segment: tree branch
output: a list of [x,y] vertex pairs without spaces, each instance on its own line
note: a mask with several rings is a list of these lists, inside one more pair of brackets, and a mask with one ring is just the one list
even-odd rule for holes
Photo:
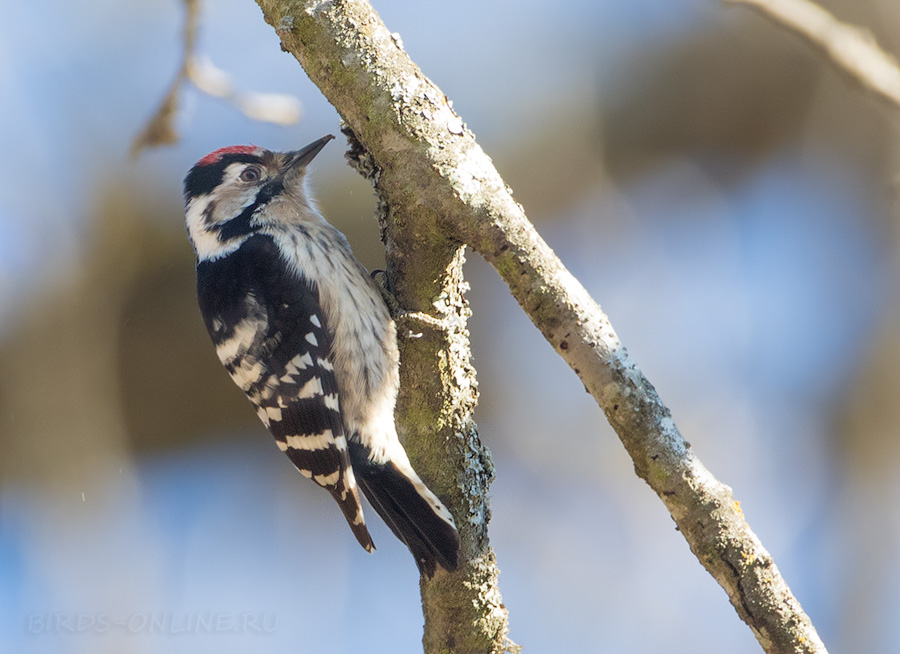
[[197,56],[196,51],[197,32],[200,7],[200,0],[183,0],[186,10],[182,48],[182,56],[178,70],[157,110],[133,140],[131,147],[131,157],[136,158],[146,149],[172,144],[179,140],[176,123],[184,82],[190,82],[200,91],[228,102],[250,119],[282,125],[289,125],[300,121],[302,110],[299,100],[289,95],[237,90],[231,81],[229,75],[215,67],[209,59]]
[[[711,476],[683,439],[657,393],[630,358],[603,312],[535,231],[502,179],[440,90],[420,72],[366,1],[257,0],[267,20],[281,37],[283,49],[292,53],[342,116],[350,131],[369,154],[383,204],[390,208],[387,256],[402,270],[404,259],[438,258],[426,264],[439,282],[456,275],[459,250],[446,250],[449,244],[466,243],[486,258],[506,282],[514,296],[559,355],[566,360],[601,407],[634,461],[635,469],[664,502],[697,558],[724,588],[736,610],[768,653],[825,652],[824,646],[769,555],[749,527],[729,488]],[[464,523],[463,543],[464,571],[422,582],[426,614],[426,652],[438,652],[428,619],[430,609],[438,605],[447,614],[454,609],[440,597],[444,589],[455,603],[465,596],[470,563],[485,562],[486,534],[470,494],[482,491],[484,484],[470,484],[461,471],[455,490],[441,481],[438,492],[449,499],[458,520]],[[402,303],[409,309],[432,313],[435,297],[400,275],[397,281]],[[481,449],[473,447],[468,423],[453,428],[459,435],[449,449],[465,463],[479,460]],[[496,606],[482,600],[485,591],[500,601],[492,573],[477,578],[479,606]],[[484,640],[491,648],[455,648],[453,639],[465,633],[442,634],[446,649],[453,651],[496,651],[500,639]],[[445,375],[444,361],[455,356],[448,342],[428,354]],[[471,383],[464,377],[443,387],[452,405],[454,390]],[[426,457],[429,482],[456,472],[439,471]],[[393,253],[393,246],[413,249]],[[463,630],[465,626],[454,622],[450,628]],[[453,294],[451,304],[462,300]]]
[[378,217],[386,247],[388,288],[399,308],[414,307],[422,310],[395,312],[402,365],[400,391],[396,414],[406,449],[417,471],[453,511],[461,538],[461,569],[451,575],[439,569],[433,579],[420,579],[425,621],[425,652],[504,652],[516,649],[508,637],[508,616],[497,585],[498,570],[486,529],[490,516],[488,490],[494,471],[489,452],[480,443],[473,415],[478,396],[466,325],[470,310],[463,294],[466,288],[463,278],[464,248],[435,228],[436,215],[413,203],[391,202],[385,194],[384,171],[359,142],[348,125],[341,128],[351,144],[347,157],[353,167],[373,183],[378,197]]
[[882,99],[887,101],[896,109],[900,108],[900,67],[895,59],[881,48],[869,30],[842,22],[820,6],[808,0],[723,0],[730,4],[749,6],[788,30],[802,37],[826,55],[836,67],[847,74],[866,89]]

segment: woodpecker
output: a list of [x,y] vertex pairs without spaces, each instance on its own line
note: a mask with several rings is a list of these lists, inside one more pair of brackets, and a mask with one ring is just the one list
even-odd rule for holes
[[220,360],[236,384],[246,393],[260,418],[300,473],[332,493],[357,540],[368,552],[374,550],[359,498],[359,488],[396,536],[410,548],[422,575],[433,576],[436,563],[449,571],[458,567],[459,538],[451,513],[415,473],[396,433],[394,411],[399,384],[399,360],[395,326],[373,277],[354,256],[344,235],[324,219],[306,191],[306,168],[333,136],[327,135],[299,150],[281,153],[250,145],[221,148],[200,159],[187,175],[184,184],[186,228],[196,256],[197,290],[201,314]]

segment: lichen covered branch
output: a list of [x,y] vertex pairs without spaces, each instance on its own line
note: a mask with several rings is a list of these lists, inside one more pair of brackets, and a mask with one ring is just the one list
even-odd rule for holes
[[[467,367],[467,341],[456,338],[464,333],[465,305],[459,292],[461,244],[468,244],[494,266],[526,313],[561,357],[565,359],[601,407],[634,461],[636,471],[662,499],[697,558],[724,588],[736,610],[768,653],[825,652],[824,646],[769,555],[752,532],[729,489],[710,474],[683,439],[657,393],[630,358],[604,313],[536,232],[493,165],[440,90],[413,63],[367,1],[256,0],[281,39],[283,48],[294,55],[339,113],[377,171],[377,189],[388,214],[385,227],[390,277],[404,309],[435,315],[442,323],[456,325],[450,340],[439,330],[421,329],[426,338],[410,340],[404,351],[403,366],[415,367],[403,384],[425,384],[437,367],[442,384],[436,390],[441,406],[458,407],[463,411],[447,414],[418,395],[418,404],[401,401],[399,420],[411,426],[416,463],[449,501],[463,529],[464,572],[422,581],[426,616],[426,651],[497,651],[505,645],[505,612],[499,602],[494,564],[475,498],[490,478],[489,461],[474,436],[469,418],[472,403],[457,401],[475,392]],[[472,601],[483,611],[483,623],[434,622],[432,610],[445,617]],[[440,438],[422,447],[414,432],[424,426]],[[460,642],[471,629],[482,629],[479,639]],[[482,473],[465,478],[472,467],[482,466]]]

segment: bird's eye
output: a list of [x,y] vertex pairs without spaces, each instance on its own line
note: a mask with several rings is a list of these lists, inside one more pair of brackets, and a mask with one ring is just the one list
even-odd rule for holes
[[259,169],[255,166],[251,166],[246,168],[242,171],[240,175],[240,179],[245,182],[255,182],[260,179],[261,173]]

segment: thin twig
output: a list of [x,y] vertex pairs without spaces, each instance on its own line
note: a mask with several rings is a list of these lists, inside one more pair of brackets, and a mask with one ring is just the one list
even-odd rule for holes
[[896,109],[900,109],[900,68],[896,59],[880,47],[871,33],[867,29],[842,22],[820,6],[808,0],[722,0],[729,4],[748,6],[771,19],[779,25],[799,35],[826,54],[833,64],[850,76],[867,90],[887,101]]
[[196,46],[200,5],[199,0],[184,0],[186,10],[181,62],[177,72],[157,110],[133,141],[131,148],[131,157],[137,157],[144,149],[172,144],[178,141],[178,131],[176,127],[176,119],[184,83],[189,82],[203,93],[225,100],[250,119],[282,125],[290,125],[299,122],[302,114],[302,103],[292,95],[238,90],[227,73],[215,67],[209,59],[196,56]]
[[182,52],[182,58],[177,72],[156,112],[133,141],[131,148],[131,157],[137,157],[144,149],[176,143],[179,138],[175,123],[182,85],[188,74],[195,49],[200,0],[184,0],[186,10]]

